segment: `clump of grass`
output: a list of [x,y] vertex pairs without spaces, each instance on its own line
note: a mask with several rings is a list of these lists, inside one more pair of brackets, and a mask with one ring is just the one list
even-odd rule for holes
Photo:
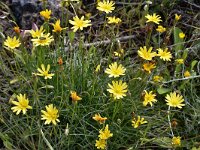
[[[11,95],[6,98],[10,100],[1,102],[0,109],[0,138],[7,149],[96,149],[177,149],[191,149],[199,146],[199,110],[198,81],[200,76],[198,69],[199,64],[194,55],[190,52],[193,44],[187,45],[188,42],[192,42],[188,33],[180,28],[183,15],[177,14],[161,16],[157,10],[159,8],[150,9],[151,4],[146,2],[133,3],[108,1],[101,1],[90,6],[95,10],[90,14],[79,12],[80,6],[71,2],[66,7],[74,11],[74,17],[69,20],[62,20],[51,15],[51,10],[44,9],[40,14],[45,21],[41,27],[34,26],[31,31],[21,32],[15,28],[15,36],[7,35],[3,42],[5,47],[1,52],[0,58],[2,59],[1,68],[8,68],[6,72],[13,75],[5,81],[10,85]],[[134,25],[130,24],[135,17],[138,21]],[[133,5],[135,9],[135,15],[131,14]],[[144,36],[137,39],[133,34]],[[55,22],[49,22],[51,17]],[[26,36],[31,40],[25,41]],[[4,54],[9,57],[3,58]],[[172,23],[168,24],[169,19]],[[31,48],[30,52],[27,47]],[[192,55],[192,59],[188,59]]]

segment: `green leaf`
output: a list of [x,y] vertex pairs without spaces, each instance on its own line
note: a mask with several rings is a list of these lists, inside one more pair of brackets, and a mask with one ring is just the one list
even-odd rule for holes
[[157,92],[160,94],[164,94],[169,92],[170,91],[172,90],[168,88],[161,88],[163,87],[159,88],[158,87]]
[[153,142],[154,143],[160,146],[160,147],[167,148],[172,148],[171,139],[172,138],[166,137],[158,137],[160,138],[156,138]]
[[[182,31],[180,28],[176,27],[174,27],[174,33],[173,31],[174,37],[174,43],[175,45],[174,50],[177,55],[180,54],[178,52],[178,51],[183,49],[184,47],[184,42],[183,44],[184,40],[184,39],[179,38],[179,33],[183,32]],[[180,55],[179,57],[177,56],[179,59]]]
[[75,37],[75,33],[73,31],[69,31],[68,34],[69,39],[71,43],[73,42]]
[[197,60],[193,60],[195,61],[192,61],[191,66],[191,70],[193,70],[194,66],[199,62]]
[[9,141],[11,140],[9,136],[6,134],[4,134],[0,132],[0,138],[3,142],[4,146],[7,148],[5,149],[12,150],[13,149],[12,145],[14,145]]

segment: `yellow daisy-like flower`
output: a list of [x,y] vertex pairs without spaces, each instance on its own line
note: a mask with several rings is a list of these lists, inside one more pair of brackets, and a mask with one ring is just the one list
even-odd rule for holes
[[94,114],[96,115],[92,117],[92,118],[101,124],[105,123],[105,122],[107,119],[107,117],[100,117],[102,116],[98,113],[99,114]]
[[182,31],[180,34],[179,32],[179,38],[182,39],[186,36],[185,35]]
[[50,20],[51,10],[46,9],[46,10],[41,11],[40,14],[43,18],[44,16],[44,19],[48,20],[49,18]]
[[27,97],[26,99],[26,94],[22,95],[23,94],[21,94],[17,95],[17,97],[18,102],[16,101],[12,101],[13,104],[17,106],[12,107],[11,109],[15,114],[15,111],[17,116],[22,110],[23,114],[26,114],[27,110],[28,109],[32,109],[31,105],[30,107],[29,105],[29,101]]
[[171,93],[173,92],[169,93],[171,94],[167,94],[165,98],[166,98],[165,102],[166,101],[168,106],[173,107],[183,108],[181,107],[186,105],[181,103],[185,101],[184,100],[182,96],[178,94],[176,94],[176,92]]
[[191,75],[189,71],[185,71],[184,73],[184,77],[190,77]]
[[153,60],[151,59],[157,55],[156,52],[152,52],[153,47],[150,47],[147,51],[147,47],[145,46],[141,47],[140,46],[140,50],[138,50],[138,55],[142,58],[146,60]]
[[91,20],[84,20],[84,16],[82,16],[79,20],[78,16],[77,16],[73,17],[73,19],[75,21],[69,20],[69,22],[70,24],[75,25],[70,29],[73,29],[73,32],[76,32],[78,29],[83,30],[84,26],[85,27],[91,26],[90,22],[91,24]]
[[108,24],[117,24],[121,23],[121,19],[120,18],[116,18],[115,16],[113,17],[107,17],[108,21]]
[[151,62],[148,62],[143,64],[143,69],[149,73],[151,73],[151,70],[155,68],[156,68],[155,63]]
[[124,74],[126,70],[120,63],[118,66],[117,62],[115,62],[113,63],[110,65],[108,66],[110,67],[105,70],[105,73],[109,74],[109,77],[114,77],[115,78],[120,76],[121,75],[126,75]]
[[180,64],[184,64],[184,59],[176,59],[176,61],[175,59],[176,63]]
[[103,140],[106,140],[113,136],[113,135],[110,131],[108,125],[108,123],[103,130],[102,128],[99,132],[99,136],[98,137]]
[[4,43],[5,46],[11,49],[14,49],[20,46],[21,44],[19,40],[20,39],[15,38],[17,37],[15,36],[12,38],[8,36],[5,42]]
[[82,98],[78,96],[76,92],[75,91],[71,91],[70,94],[71,94],[70,98],[71,96],[72,101],[76,103],[78,101],[82,100]]
[[177,21],[181,19],[181,15],[175,14],[175,20]]
[[40,29],[36,28],[36,30],[33,30],[33,29],[30,31],[32,38],[37,38],[41,37],[42,34],[43,36],[45,29],[44,31],[43,26],[41,26]]
[[60,32],[64,29],[60,26],[60,20],[57,20],[54,25],[53,23],[52,25],[54,29],[51,31],[56,32]]
[[32,39],[30,40],[34,43],[32,44],[37,47],[38,46],[46,46],[50,45],[52,41],[54,41],[53,37],[49,35],[51,34],[49,33],[45,34],[41,33],[40,37]]
[[47,68],[46,70],[44,64],[41,64],[41,69],[39,68],[37,69],[39,73],[36,73],[36,75],[40,76],[44,76],[45,81],[47,79],[52,79],[52,76],[54,76],[54,74],[49,74],[50,66],[48,63]]
[[143,91],[145,92],[143,104],[145,106],[149,105],[147,104],[149,103],[152,108],[154,102],[157,102],[156,98],[155,100],[156,94],[153,94],[153,91],[150,91],[149,93],[145,90]]
[[133,117],[132,122],[132,126],[135,128],[137,128],[141,125],[147,123],[147,121],[143,120],[145,119],[140,117],[140,116],[137,116],[137,120],[136,117]]
[[149,15],[148,13],[145,17],[149,20],[145,21],[148,23],[149,22],[153,22],[157,24],[160,24],[158,23],[162,21],[160,16],[158,15],[155,14],[157,13],[153,13],[153,15]]
[[162,26],[160,24],[156,30],[157,31],[161,33],[165,32],[166,30],[167,29]]
[[168,48],[165,48],[164,50],[160,48],[156,50],[158,50],[158,52],[157,56],[160,56],[160,60],[161,59],[165,61],[171,61],[172,56],[171,52],[168,51]]
[[98,2],[97,7],[98,10],[101,11],[102,11],[108,14],[109,13],[110,13],[115,9],[114,5],[116,4],[112,1],[106,0],[103,0],[103,2]]
[[100,140],[96,140],[95,147],[96,145],[97,149],[102,149],[102,150],[106,149],[107,141],[103,139],[98,139]]
[[19,34],[20,32],[20,28],[17,26],[16,25],[13,29],[15,33]]
[[174,136],[172,139],[172,146],[177,147],[177,146],[181,146],[181,137],[180,136],[176,137]]
[[127,85],[125,81],[124,84],[121,80],[119,81],[112,81],[112,85],[110,84],[107,85],[111,88],[106,90],[113,95],[114,99],[120,99],[124,97],[125,96],[126,96],[127,89]]
[[157,75],[153,77],[153,81],[156,82],[160,82],[164,79],[162,78],[164,77]]
[[41,110],[41,111],[43,115],[40,116],[42,117],[41,120],[45,120],[45,123],[43,124],[50,124],[51,122],[55,125],[58,123],[56,122],[60,122],[58,118],[59,117],[58,110],[57,108],[52,105],[54,104],[49,104],[51,105],[45,106],[46,110],[47,111]]

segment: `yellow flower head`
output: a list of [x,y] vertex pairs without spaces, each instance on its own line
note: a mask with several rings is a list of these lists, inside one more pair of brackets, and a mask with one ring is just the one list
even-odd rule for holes
[[56,122],[60,122],[58,118],[59,117],[58,110],[57,108],[52,105],[54,104],[49,104],[51,105],[45,106],[46,110],[47,111],[41,110],[41,111],[43,115],[40,116],[42,117],[41,120],[45,120],[45,123],[43,124],[50,124],[51,122],[55,125],[58,123]]
[[147,47],[145,46],[141,47],[140,46],[140,50],[138,50],[138,55],[142,58],[146,60],[153,60],[151,59],[157,55],[156,52],[152,52],[153,47],[150,47],[147,51]]
[[100,66],[100,64],[98,65],[97,66],[95,70],[96,73],[100,71],[101,64]]
[[39,30],[37,27],[36,30],[33,30],[33,29],[30,31],[32,38],[37,38],[42,37],[40,36],[44,34],[44,30],[42,25]]
[[98,2],[97,7],[98,10],[101,11],[102,11],[108,14],[109,13],[110,13],[115,9],[114,5],[116,4],[112,1],[106,0],[103,0],[103,2]]
[[107,142],[105,141],[107,140],[101,139],[97,140],[96,139],[95,147],[96,145],[97,149],[102,149],[102,150],[106,149]]
[[184,100],[182,96],[178,94],[176,94],[176,92],[171,93],[173,92],[169,93],[171,94],[167,94],[165,98],[166,98],[165,102],[166,101],[168,106],[173,107],[183,108],[181,107],[186,105],[181,103],[185,101]]
[[108,85],[110,89],[107,89],[108,92],[111,93],[115,100],[116,99],[120,99],[124,97],[125,96],[126,96],[127,89],[127,85],[125,81],[124,84],[121,80],[119,81],[112,81],[112,85],[110,84],[108,84]]
[[150,91],[149,93],[145,90],[143,91],[145,92],[143,104],[145,106],[149,105],[147,104],[149,103],[152,108],[153,104],[151,103],[157,102],[156,98],[155,100],[156,94],[153,94],[153,91]]
[[113,63],[110,65],[108,66],[110,67],[105,70],[105,73],[109,74],[109,77],[114,77],[115,78],[120,76],[121,75],[126,75],[124,74],[126,70],[120,63],[118,66],[117,62],[115,62]]
[[143,120],[145,119],[140,117],[140,116],[137,116],[137,120],[135,117],[133,117],[132,122],[132,126],[135,128],[137,128],[141,125],[147,123],[147,121]]
[[105,123],[105,122],[107,119],[107,117],[100,117],[102,116],[98,113],[99,114],[94,114],[96,115],[92,117],[92,118],[101,124]]
[[102,128],[99,132],[99,138],[103,140],[106,140],[113,136],[113,135],[110,131],[108,125],[108,123],[105,128],[104,127],[104,131]]
[[163,77],[158,75],[157,75],[153,77],[154,82],[161,82],[163,79]]
[[18,95],[17,96],[18,103],[17,101],[12,101],[13,104],[17,106],[12,107],[11,109],[14,113],[15,111],[17,116],[22,110],[23,114],[26,114],[27,110],[28,109],[33,109],[31,108],[33,107],[29,106],[29,102],[28,97],[27,99],[25,93],[24,95],[20,94]]
[[166,30],[167,29],[162,26],[160,24],[156,30],[157,31],[161,33],[165,32]]
[[181,19],[181,15],[175,14],[175,20],[177,21]]
[[190,77],[191,75],[189,71],[185,71],[184,73],[184,77]]
[[19,34],[20,32],[20,28],[17,26],[16,25],[13,29],[15,33]]
[[54,32],[60,32],[64,29],[60,26],[60,20],[58,20],[54,23],[56,24],[52,24],[53,28],[54,28],[53,31]]
[[44,19],[49,20],[50,18],[51,12],[52,11],[47,9],[42,11],[41,10],[40,14],[43,18],[44,16]]
[[148,62],[143,64],[143,69],[149,73],[151,73],[151,70],[155,68],[156,68],[155,63],[151,62]]
[[184,59],[176,59],[175,61],[179,64],[184,64]]
[[8,36],[5,42],[4,41],[4,45],[11,49],[14,49],[20,46],[21,44],[19,40],[20,39],[15,38],[17,37],[15,36],[12,38]]
[[46,70],[44,64],[41,64],[41,69],[39,68],[37,69],[39,73],[35,74],[39,76],[44,76],[45,81],[47,79],[52,79],[52,76],[54,76],[54,74],[49,74],[50,66],[48,63],[47,68]]
[[158,15],[155,14],[157,13],[153,13],[153,15],[149,15],[148,13],[145,17],[149,20],[145,21],[148,23],[149,22],[153,22],[157,24],[160,24],[158,23],[162,21],[160,16]]
[[78,29],[83,30],[84,26],[85,27],[91,26],[90,22],[91,24],[91,20],[84,20],[84,16],[82,16],[79,20],[78,16],[74,16],[76,17],[73,17],[73,20],[75,21],[69,20],[69,23],[73,25],[74,26],[70,29],[73,29],[73,32],[76,32]]
[[182,31],[180,34],[179,32],[179,38],[182,39],[186,36],[185,35]]
[[177,146],[181,146],[181,137],[180,136],[176,137],[174,136],[172,139],[172,146],[177,147]]
[[168,48],[165,48],[164,50],[160,48],[156,50],[158,50],[158,52],[157,56],[160,56],[160,60],[161,59],[165,61],[171,61],[172,56],[171,52],[168,51]]
[[121,23],[121,19],[120,18],[116,18],[115,16],[113,17],[107,17],[108,21],[108,24],[117,24]]
[[76,102],[82,100],[82,98],[78,96],[76,92],[74,91],[72,91],[70,92],[71,96],[70,96],[73,102]]
[[43,34],[43,32],[40,36],[40,37],[32,39],[30,40],[34,43],[32,44],[37,47],[38,46],[46,46],[50,45],[52,41],[54,41],[53,37],[49,34],[51,33]]

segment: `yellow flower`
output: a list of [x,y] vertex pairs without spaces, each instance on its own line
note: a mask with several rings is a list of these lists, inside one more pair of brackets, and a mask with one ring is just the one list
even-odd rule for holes
[[161,33],[165,32],[166,30],[167,29],[162,26],[160,24],[156,30]]
[[184,59],[176,59],[175,61],[179,64],[184,64]]
[[82,100],[82,98],[78,96],[76,92],[75,91],[71,91],[70,94],[71,94],[70,98],[71,96],[72,101],[76,103],[78,101]]
[[151,70],[155,68],[156,68],[155,63],[151,62],[148,62],[143,64],[143,69],[149,73],[151,73]]
[[175,20],[177,21],[181,19],[181,15],[175,14]]
[[123,56],[124,54],[124,49],[120,49],[119,51],[114,51],[113,54],[114,52],[114,56],[119,57]]
[[140,116],[137,116],[137,120],[135,117],[133,117],[132,122],[132,126],[135,128],[137,128],[141,125],[147,123],[147,121],[143,120],[145,119],[140,117]]
[[159,58],[165,61],[171,61],[172,56],[171,52],[168,51],[168,48],[165,48],[164,50],[160,48],[156,50],[158,50],[158,55],[156,55],[161,57]]
[[185,101],[184,100],[182,96],[178,94],[176,94],[176,92],[171,93],[173,92],[169,93],[171,94],[167,94],[165,98],[166,98],[165,102],[166,101],[168,106],[173,107],[183,108],[181,107],[186,105],[181,103]]
[[174,136],[172,139],[172,145],[176,147],[179,146],[181,146],[181,137],[180,136],[176,137]]
[[182,32],[180,33],[179,34],[179,38],[183,39],[185,36],[186,35]]
[[52,24],[53,28],[54,28],[53,31],[54,32],[60,32],[64,29],[60,26],[60,20],[58,20],[54,23],[56,24]]
[[145,90],[143,91],[145,92],[143,104],[145,106],[149,105],[147,104],[149,103],[152,108],[153,104],[151,103],[156,102],[157,102],[156,98],[155,100],[156,94],[153,94],[153,91],[150,91],[149,93]]
[[163,77],[158,75],[157,75],[153,77],[154,82],[161,82],[163,79]]
[[50,45],[51,42],[55,40],[52,38],[54,37],[50,36],[50,33],[44,34],[42,33],[40,36],[40,37],[32,39],[30,40],[32,41],[34,46],[46,46]]
[[20,94],[18,95],[17,96],[18,103],[17,101],[12,101],[13,104],[17,106],[12,107],[11,109],[14,113],[15,111],[17,116],[22,110],[23,114],[26,114],[27,110],[28,109],[33,109],[31,108],[33,107],[29,106],[29,102],[28,97],[27,99],[25,93],[24,95]]
[[96,144],[94,145],[98,148],[96,149],[102,149],[102,150],[106,149],[107,142],[105,141],[107,140],[101,139],[97,140],[96,139]]
[[92,118],[101,124],[102,124],[106,121],[104,120],[107,120],[107,117],[100,117],[102,116],[98,113],[99,114],[94,114],[96,115],[92,117]]
[[108,66],[110,67],[105,70],[105,73],[109,74],[109,77],[114,77],[115,78],[120,76],[121,75],[126,75],[124,74],[126,70],[120,63],[118,66],[117,62],[115,62],[113,63],[110,65]]
[[46,19],[46,20],[50,19],[51,12],[52,11],[47,9],[45,10],[44,10],[40,12],[40,15]]
[[148,23],[149,22],[153,22],[157,24],[160,24],[158,23],[162,21],[160,16],[158,15],[155,14],[157,13],[153,13],[153,15],[149,15],[148,13],[145,17],[149,20],[145,21]]
[[108,19],[108,24],[117,24],[121,23],[121,19],[120,18],[116,18],[115,16],[113,17],[107,17]]
[[15,33],[19,34],[20,32],[20,28],[17,26],[16,25],[13,29]]
[[19,38],[18,40],[15,36],[12,38],[8,36],[5,42],[4,41],[4,45],[8,47],[9,48],[14,49],[20,46],[21,44],[19,40]]
[[78,29],[83,30],[84,26],[85,27],[91,26],[90,22],[91,24],[91,20],[84,20],[84,16],[82,16],[79,20],[78,16],[77,16],[73,17],[73,19],[75,21],[69,20],[69,22],[70,24],[75,25],[70,29],[73,29],[73,32],[76,32]]
[[110,13],[115,9],[114,5],[116,4],[112,1],[106,0],[103,0],[103,2],[98,2],[97,7],[98,10],[101,11],[102,11],[108,14],[109,13]]
[[37,38],[42,37],[40,36],[44,34],[44,30],[42,25],[39,30],[37,27],[36,30],[33,30],[33,29],[30,31],[31,35],[33,38]]
[[156,52],[151,52],[153,48],[154,47],[150,47],[147,51],[147,47],[145,46],[141,47],[140,46],[140,50],[138,50],[138,55],[142,58],[146,60],[153,60],[151,59],[157,55]]
[[54,76],[54,74],[50,74],[48,73],[50,69],[50,65],[48,63],[47,68],[46,70],[44,64],[41,64],[41,69],[39,68],[37,69],[39,73],[38,73],[35,75],[44,76],[45,81],[47,79],[52,79],[52,76]]
[[42,110],[40,111],[44,114],[40,116],[42,117],[41,120],[46,120],[44,124],[50,124],[51,122],[55,125],[58,123],[56,122],[60,122],[58,118],[59,117],[58,110],[57,108],[52,105],[54,104],[49,104],[51,105],[45,106],[46,110],[47,111]]
[[105,128],[104,127],[104,131],[102,128],[99,132],[99,138],[103,140],[106,140],[113,136],[113,135],[110,131],[108,125],[108,123]]
[[184,77],[190,77],[191,75],[189,71],[185,71],[184,73]]
[[114,98],[115,99],[119,99],[124,97],[125,96],[126,96],[127,89],[127,85],[125,81],[124,84],[121,80],[119,81],[112,81],[112,85],[110,84],[107,85],[111,88],[106,90],[110,93],[111,93]]
[[98,65],[97,66],[95,70],[96,73],[100,71],[101,64],[100,66],[100,64]]

